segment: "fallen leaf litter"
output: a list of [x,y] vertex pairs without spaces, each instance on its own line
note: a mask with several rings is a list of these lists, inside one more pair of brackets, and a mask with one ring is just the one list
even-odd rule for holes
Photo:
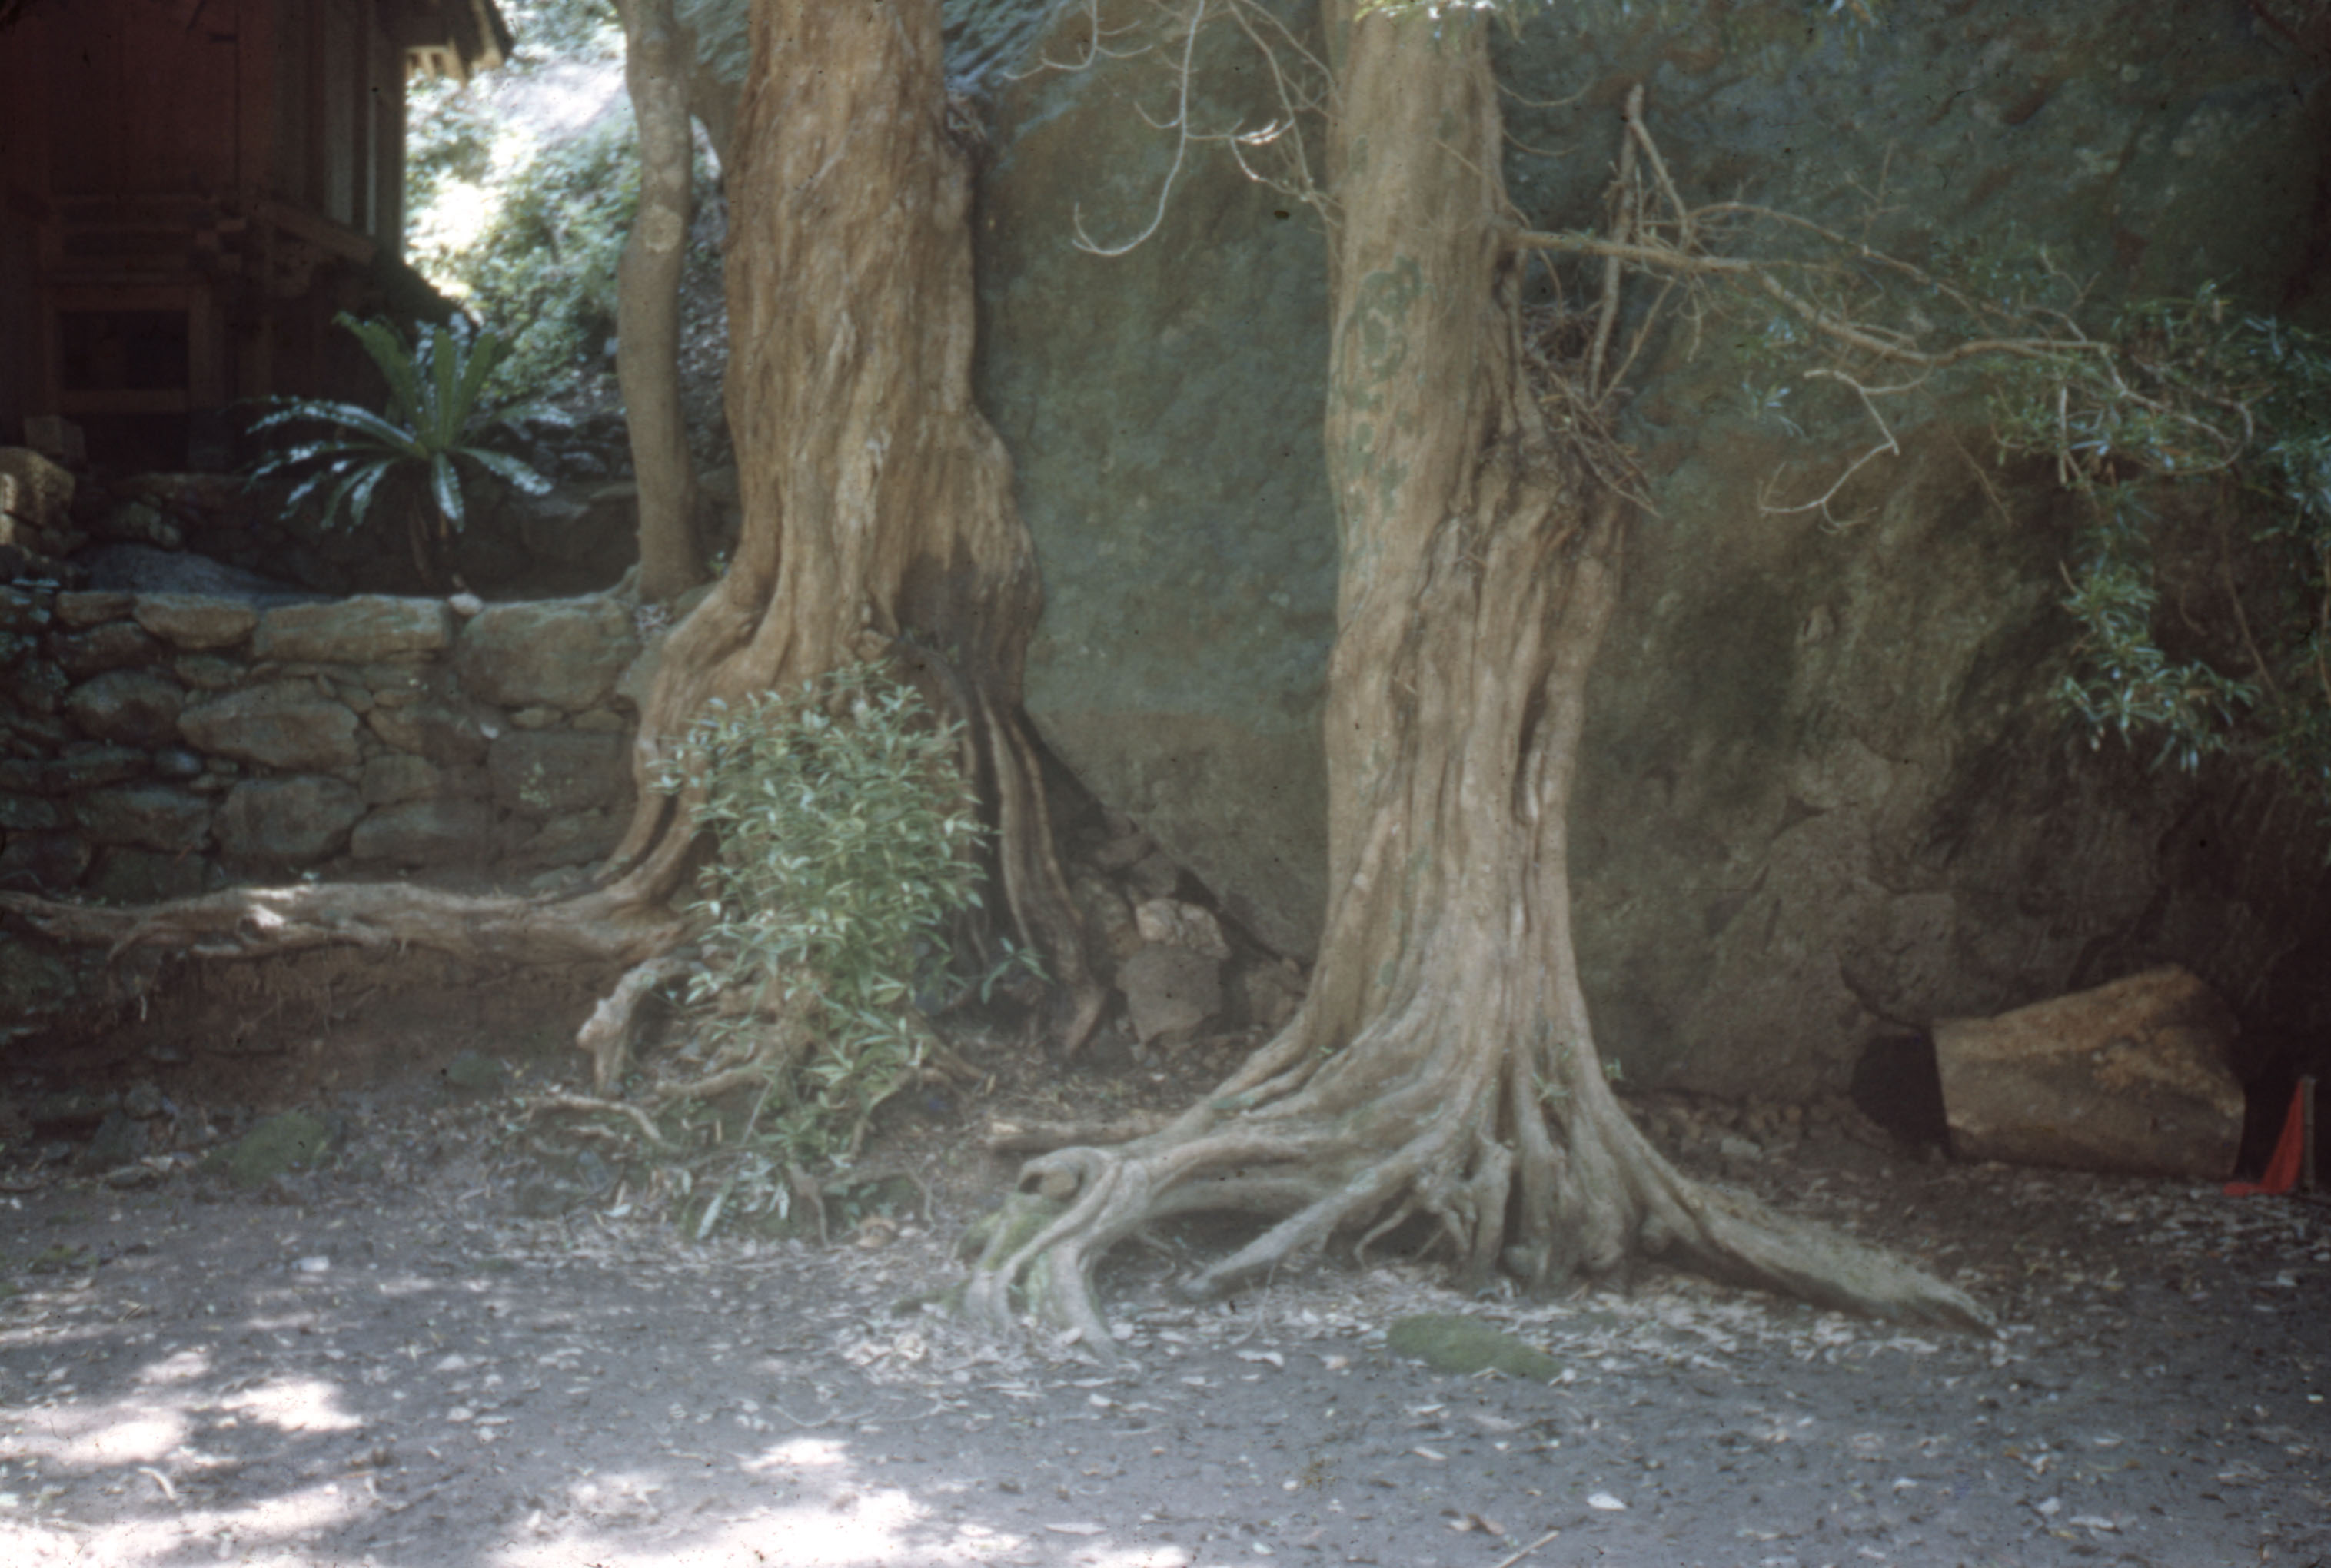
[[[71,1184],[0,1199],[59,1259],[0,1306],[0,1555],[13,1564],[141,1563],[185,1553],[269,1564],[429,1562],[489,1554],[518,1565],[666,1553],[741,1565],[775,1538],[805,1562],[1189,1563],[1297,1551],[1335,1563],[1489,1564],[1610,1550],[1679,1562],[2024,1561],[2099,1542],[2148,1562],[2220,1561],[2331,1548],[2319,1334],[2331,1245],[2311,1210],[2168,1183],[1984,1168],[1766,1159],[1748,1177],[1811,1215],[1925,1253],[2003,1313],[1994,1343],[1914,1335],[1664,1276],[1563,1299],[1460,1298],[1429,1267],[1302,1268],[1227,1304],[1179,1302],[1164,1254],[1137,1250],[1111,1267],[1107,1298],[1127,1368],[1104,1371],[1077,1345],[985,1345],[938,1313],[897,1307],[956,1278],[947,1232],[962,1216],[901,1222],[877,1248],[727,1240],[682,1248],[664,1231],[586,1212],[550,1221],[506,1217],[473,1170],[392,1183],[311,1182],[274,1197],[188,1203],[183,1182],[128,1193]],[[1546,1383],[1432,1373],[1385,1352],[1387,1328],[1405,1316],[1466,1313],[1555,1359]]]

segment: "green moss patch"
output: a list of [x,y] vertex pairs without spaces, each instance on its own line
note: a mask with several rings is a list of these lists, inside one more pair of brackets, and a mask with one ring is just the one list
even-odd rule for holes
[[1394,1321],[1387,1330],[1386,1345],[1395,1355],[1422,1362],[1437,1372],[1468,1375],[1492,1370],[1520,1380],[1545,1383],[1560,1373],[1560,1364],[1550,1355],[1489,1325],[1460,1314],[1414,1315]]
[[242,1137],[213,1154],[205,1161],[205,1169],[222,1174],[237,1188],[255,1187],[294,1169],[319,1164],[329,1154],[334,1140],[331,1126],[322,1118],[308,1112],[295,1110],[270,1117],[257,1124]]

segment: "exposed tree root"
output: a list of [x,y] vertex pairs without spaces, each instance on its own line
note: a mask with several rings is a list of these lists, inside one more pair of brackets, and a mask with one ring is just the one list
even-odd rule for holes
[[[1183,1282],[1191,1299],[1213,1298],[1343,1238],[1356,1250],[1415,1214],[1432,1221],[1462,1280],[1478,1286],[1498,1267],[1531,1283],[1604,1275],[1643,1255],[1732,1283],[1792,1295],[1828,1307],[1908,1322],[1987,1332],[1992,1322],[1972,1297],[1884,1251],[1773,1212],[1751,1199],[1686,1178],[1640,1135],[1595,1070],[1570,1074],[1549,1107],[1539,1093],[1513,1097],[1527,1047],[1502,1048],[1481,1032],[1456,1050],[1413,1051],[1394,1023],[1318,1069],[1253,1086],[1243,1074],[1170,1126],[1118,1146],[1064,1148],[1027,1162],[1016,1206],[1023,1221],[1009,1250],[989,1245],[965,1295],[966,1307],[994,1332],[1012,1333],[1024,1307],[1108,1357],[1111,1339],[1091,1293],[1093,1267],[1115,1244],[1163,1219],[1197,1211],[1231,1211],[1277,1218],[1262,1234]],[[1375,1078],[1369,1095],[1337,1063],[1412,1057],[1418,1069],[1403,1078]]]
[[668,1152],[675,1148],[645,1109],[633,1103],[553,1090],[529,1096],[527,1103],[533,1107],[590,1114],[614,1115],[629,1120],[650,1146]]
[[52,938],[73,944],[107,946],[113,955],[138,946],[166,947],[206,959],[248,959],[336,945],[384,948],[416,947],[514,964],[576,962],[640,963],[679,944],[687,932],[683,919],[608,889],[576,898],[475,896],[403,883],[302,884],[285,887],[237,889],[156,906],[129,907],[64,902],[25,894],[0,893],[0,906]]
[[1042,1153],[1079,1145],[1108,1145],[1127,1142],[1162,1130],[1174,1119],[1162,1115],[1146,1114],[1104,1122],[1015,1124],[998,1121],[993,1125],[985,1141],[987,1148],[995,1153]]
[[690,967],[687,960],[669,954],[635,965],[595,1007],[578,1031],[576,1044],[593,1062],[595,1091],[606,1095],[620,1080],[626,1067],[639,1010],[659,987]]

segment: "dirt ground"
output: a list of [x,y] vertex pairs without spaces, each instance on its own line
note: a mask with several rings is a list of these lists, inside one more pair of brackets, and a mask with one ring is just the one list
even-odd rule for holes
[[[586,975],[513,980],[317,955],[282,978],[221,969],[67,1055],[9,1057],[18,1122],[0,1156],[0,1563],[401,1565],[1037,1565],[1161,1568],[1276,1557],[1419,1568],[1593,1563],[1752,1565],[2331,1563],[2330,1210],[2187,1183],[1952,1164],[1846,1117],[1775,1117],[1708,1137],[1671,1106],[1654,1118],[1693,1168],[1920,1255],[1976,1291],[2006,1326],[1995,1342],[1906,1332],[1659,1274],[1576,1296],[1459,1297],[1415,1259],[1331,1260],[1204,1308],[1170,1295],[1175,1271],[1224,1240],[1194,1229],[1124,1250],[1105,1286],[1126,1365],[1108,1371],[1077,1346],[985,1346],[916,1298],[960,1278],[952,1243],[1012,1174],[977,1141],[991,1117],[1172,1099],[1220,1065],[1202,1054],[1143,1064],[1112,1050],[1071,1072],[992,1041],[993,1086],[909,1098],[866,1162],[910,1179],[917,1201],[814,1240],[681,1240],[521,1109],[526,1095],[584,1077],[566,1041],[595,988]],[[1553,1354],[1552,1382],[1439,1374],[1386,1350],[1386,1326],[1413,1313],[1470,1313]],[[336,1140],[316,1166],[241,1190],[199,1158],[282,1107],[314,1111]],[[71,1091],[148,1114],[58,1136],[24,1120]]]

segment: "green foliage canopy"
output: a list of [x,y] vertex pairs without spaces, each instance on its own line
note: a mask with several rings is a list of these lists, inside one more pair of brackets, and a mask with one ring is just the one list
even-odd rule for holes
[[[1989,389],[1993,425],[2008,451],[2046,455],[2083,504],[2065,605],[2084,629],[2077,662],[2059,695],[2090,734],[2157,746],[2156,758],[2191,768],[2221,753],[2272,768],[2296,791],[2331,811],[2331,342],[2204,287],[2190,298],[2137,300],[2114,313],[2100,334],[2111,353],[2001,366]],[[2215,591],[2203,613],[2220,630],[2182,636],[2161,605],[2161,553],[2173,548],[2206,558]]]

